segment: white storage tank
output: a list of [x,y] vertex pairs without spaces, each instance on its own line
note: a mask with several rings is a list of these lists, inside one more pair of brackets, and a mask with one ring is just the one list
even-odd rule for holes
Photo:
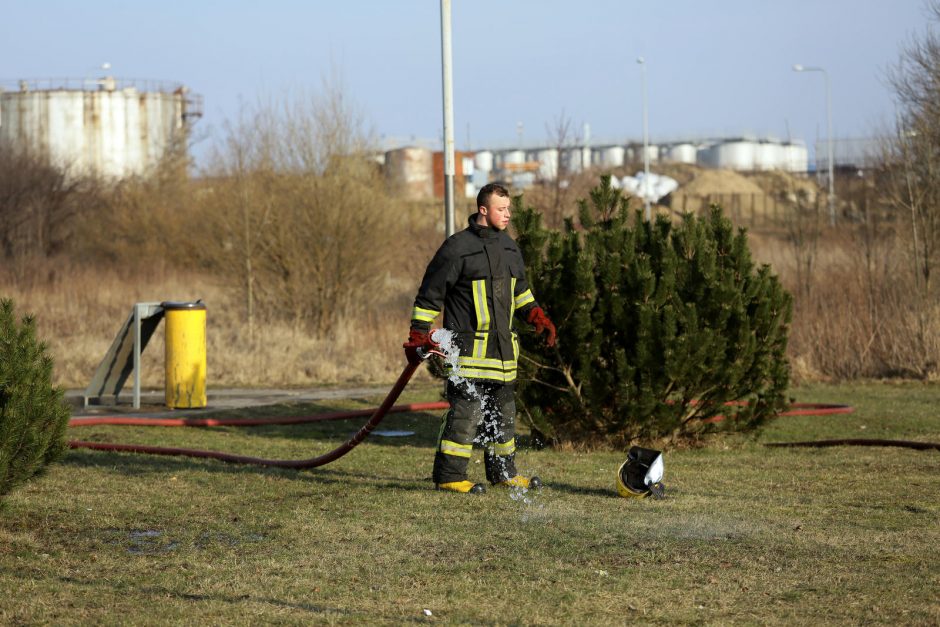
[[658,162],[660,151],[657,145],[650,144],[645,147],[643,145],[639,145],[636,150],[636,158],[638,162],[645,162],[645,155],[648,155],[650,163]]
[[808,171],[808,151],[805,145],[797,143],[789,143],[782,146],[784,157],[783,169],[790,172],[800,173],[804,173]]
[[751,141],[743,140],[736,140],[716,144],[708,150],[708,156],[709,166],[717,168],[749,171],[755,168],[755,155],[757,143]]
[[461,167],[460,171],[465,177],[469,178],[475,168],[474,160],[473,156],[466,155],[461,157]]
[[494,155],[492,151],[486,150],[475,152],[474,159],[475,170],[481,170],[479,171],[489,172],[494,169]]
[[544,180],[553,180],[558,177],[559,163],[559,151],[554,148],[538,150],[534,156],[539,165],[538,173],[540,178]]
[[505,168],[508,166],[517,165],[521,165],[525,163],[525,152],[521,150],[512,150],[501,153],[499,161],[500,167]]
[[681,143],[669,147],[666,151],[666,160],[676,163],[695,164],[698,150],[696,146],[690,143]]
[[80,79],[64,80],[19,81],[17,90],[0,92],[0,144],[7,149],[30,151],[73,176],[90,175],[113,179],[146,174],[158,165],[169,149],[186,141],[190,122],[203,115],[201,97],[192,94],[181,84],[121,80],[108,77],[89,83]]
[[590,165],[583,163],[583,152],[581,148],[571,148],[563,151],[561,155],[561,163],[565,172],[570,173],[577,173],[582,171],[585,167]]
[[620,167],[624,165],[625,153],[625,148],[621,146],[607,146],[597,150],[598,159],[596,163],[602,167],[609,168]]
[[778,143],[770,142],[762,142],[757,145],[755,150],[754,169],[764,171],[779,169],[783,162],[783,152],[781,147]]

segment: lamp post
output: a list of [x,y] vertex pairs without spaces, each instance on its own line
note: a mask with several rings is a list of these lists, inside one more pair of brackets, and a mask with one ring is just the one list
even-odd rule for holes
[[445,232],[447,238],[455,233],[454,209],[454,185],[455,171],[453,117],[452,56],[451,35],[451,0],[441,0],[441,31],[443,102],[443,115],[444,137],[443,145],[444,169]]
[[832,131],[831,85],[828,72],[824,68],[816,67],[804,66],[800,64],[795,64],[792,69],[796,72],[821,72],[825,80],[827,115],[827,150],[828,172],[828,205],[830,221],[830,225],[835,225],[836,216],[835,209],[834,174],[833,140]]
[[651,205],[649,197],[649,144],[648,121],[647,86],[646,64],[644,57],[641,56],[636,59],[641,68],[642,98],[643,131],[644,153],[644,175],[643,188],[645,207],[645,217],[646,221],[651,221]]

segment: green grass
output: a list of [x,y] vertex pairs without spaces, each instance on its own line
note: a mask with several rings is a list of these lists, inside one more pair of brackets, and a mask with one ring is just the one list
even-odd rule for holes
[[[548,486],[525,502],[493,489],[479,497],[432,491],[430,472],[438,415],[424,414],[389,415],[380,428],[416,430],[414,437],[370,439],[341,460],[320,469],[300,472],[227,465],[220,462],[75,450],[43,476],[5,498],[0,523],[0,623],[182,623],[395,624],[421,622],[492,624],[754,623],[880,623],[937,624],[940,620],[940,452],[884,448],[771,449],[763,442],[841,437],[866,437],[940,441],[940,390],[937,386],[862,384],[798,388],[793,394],[799,401],[844,402],[857,406],[853,415],[777,419],[755,440],[725,437],[702,449],[666,451],[666,501],[617,498],[613,481],[624,452],[523,451],[519,458],[521,471],[539,473]],[[364,420],[314,425],[257,428],[179,429],[96,427],[70,430],[70,438],[195,447],[281,458],[318,456],[351,434]],[[317,410],[371,406],[379,398],[317,406]],[[408,390],[403,401],[435,400],[435,390]],[[471,465],[472,478],[483,480],[479,452]],[[294,414],[312,410],[294,405],[266,411]]]

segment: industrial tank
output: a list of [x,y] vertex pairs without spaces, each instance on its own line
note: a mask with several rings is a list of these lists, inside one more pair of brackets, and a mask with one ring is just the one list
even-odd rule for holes
[[648,155],[649,160],[651,163],[659,161],[660,150],[659,145],[649,144],[646,146],[639,145],[636,150],[637,158],[639,162],[645,162],[645,155]]
[[698,150],[692,143],[681,143],[670,146],[665,152],[665,156],[666,160],[676,163],[695,164]]
[[602,167],[609,168],[619,167],[624,165],[625,153],[625,148],[621,146],[606,146],[608,147],[599,148],[596,152],[597,164]]
[[175,144],[185,146],[189,123],[202,115],[201,97],[190,93],[184,85],[149,81],[131,81],[106,77],[94,81],[72,80],[24,80],[17,82],[16,89],[0,91],[0,144],[4,149],[27,151],[66,171],[71,176],[93,175],[113,179],[145,174],[152,170]]
[[474,159],[475,170],[489,172],[494,169],[494,155],[492,151],[486,150],[475,152]]
[[749,171],[754,169],[755,163],[755,153],[756,143],[748,140],[734,140],[715,144],[707,150],[703,160],[708,166],[717,168]]
[[797,173],[803,173],[808,171],[808,151],[805,145],[797,143],[789,143],[782,146],[784,154],[784,161],[782,168],[787,171]]
[[558,177],[559,163],[559,151],[554,148],[549,148],[536,151],[534,156],[539,165],[538,173],[540,178],[544,180],[553,180]]
[[433,156],[431,150],[418,147],[405,147],[388,151],[385,158],[385,169],[386,177],[392,188],[399,192],[406,199],[414,200],[432,197],[434,191],[432,165]]
[[569,173],[577,173],[590,166],[590,162],[584,163],[584,156],[582,148],[568,148],[563,151],[561,155],[561,162],[564,172]]
[[502,168],[507,168],[507,166],[520,166],[525,163],[525,152],[522,150],[511,150],[503,152],[499,156],[499,163]]
[[771,142],[762,142],[756,145],[755,151],[754,170],[765,171],[780,169],[784,160],[782,147],[779,143]]

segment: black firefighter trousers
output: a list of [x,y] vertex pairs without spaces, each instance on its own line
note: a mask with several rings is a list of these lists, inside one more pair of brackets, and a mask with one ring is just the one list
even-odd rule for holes
[[446,395],[451,407],[444,417],[434,462],[433,481],[438,484],[467,480],[467,468],[474,444],[485,445],[484,461],[487,481],[495,483],[509,479],[517,475],[514,461],[515,451],[515,412],[514,383],[504,383],[479,379],[447,381]]

